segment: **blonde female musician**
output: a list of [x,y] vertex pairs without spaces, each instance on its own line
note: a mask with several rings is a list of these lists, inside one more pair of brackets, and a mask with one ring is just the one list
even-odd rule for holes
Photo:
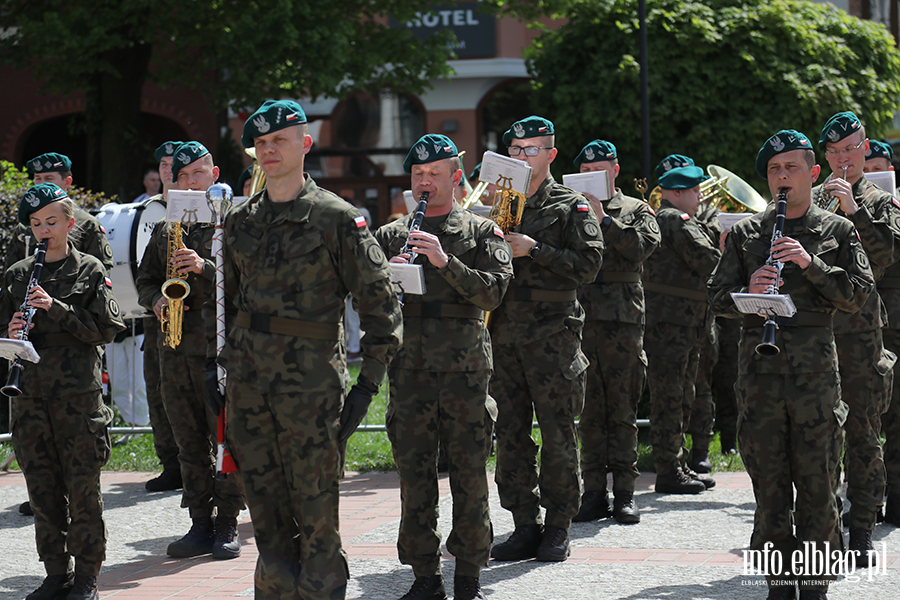
[[100,346],[109,343],[124,326],[106,271],[98,259],[75,250],[71,241],[75,205],[57,185],[48,183],[31,187],[20,202],[19,221],[30,226],[36,240],[49,240],[38,284],[28,289],[37,259],[33,256],[16,263],[4,275],[0,309],[0,319],[8,324],[7,337],[19,338],[27,322],[21,305],[27,297],[27,306],[35,309],[27,336],[42,359],[37,363],[26,362],[17,387],[19,392],[13,399],[12,432],[16,456],[23,469],[34,513],[37,551],[48,575],[40,587],[27,596],[27,600],[92,600],[98,597],[96,581],[107,548],[100,490],[100,470],[110,457],[110,442],[107,430],[113,412],[102,402]]

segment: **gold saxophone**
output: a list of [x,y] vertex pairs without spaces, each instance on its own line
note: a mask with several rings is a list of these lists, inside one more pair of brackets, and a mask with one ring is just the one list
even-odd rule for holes
[[[835,174],[832,172],[819,188],[818,187],[813,195],[813,203],[817,206],[829,212],[835,212],[840,206],[840,198],[831,194],[830,191],[825,189],[825,186],[833,179]],[[843,170],[842,178],[846,180],[846,172],[848,167],[844,165]]]
[[167,279],[160,288],[168,303],[162,307],[161,329],[164,334],[164,346],[174,349],[181,343],[184,305],[183,301],[190,293],[190,285],[185,281],[187,274],[178,274],[173,262],[174,253],[179,249],[184,247],[182,239],[182,222],[171,222],[169,227],[167,253]]

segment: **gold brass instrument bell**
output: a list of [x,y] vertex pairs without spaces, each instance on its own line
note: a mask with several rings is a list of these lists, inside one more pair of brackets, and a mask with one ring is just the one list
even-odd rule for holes
[[[710,178],[700,184],[701,203],[717,208],[720,212],[733,213],[751,212],[755,213],[762,212],[767,206],[766,200],[751,186],[735,174],[725,168],[715,165],[710,165],[706,168]],[[653,210],[658,210],[661,199],[661,188],[657,185],[650,193],[647,201]],[[643,190],[637,188],[641,192],[643,197]],[[636,187],[639,182],[635,180]]]

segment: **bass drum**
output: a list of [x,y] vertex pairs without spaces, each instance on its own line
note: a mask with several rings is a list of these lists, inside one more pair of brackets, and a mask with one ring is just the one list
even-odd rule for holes
[[110,203],[101,207],[95,216],[104,227],[113,252],[114,266],[110,274],[114,292],[124,318],[147,316],[151,313],[139,304],[136,283],[139,263],[142,258],[154,226],[159,221],[165,219],[166,206],[157,196],[139,203],[123,204]]

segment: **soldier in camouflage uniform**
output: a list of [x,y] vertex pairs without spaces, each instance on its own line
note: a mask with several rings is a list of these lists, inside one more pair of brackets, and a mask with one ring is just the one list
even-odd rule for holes
[[[96,257],[109,272],[114,265],[112,250],[104,229],[97,219],[81,208],[75,207],[76,230],[70,236],[75,248],[81,252]],[[56,153],[45,153],[27,162],[26,167],[32,173],[34,185],[51,182],[67,192],[73,180],[71,172],[71,160],[64,155]],[[8,246],[4,270],[33,253],[36,245],[28,227],[19,223],[16,227]]]
[[[811,143],[802,133],[786,129],[772,136],[762,147],[755,162],[758,175],[766,177],[773,196],[784,188],[788,202],[783,236],[773,243],[772,236],[776,214],[776,204],[734,226],[726,239],[724,255],[710,281],[709,294],[715,314],[741,318],[729,293],[736,292],[763,294],[775,283],[777,268],[766,264],[770,252],[783,264],[781,294],[789,294],[798,312],[793,318],[778,317],[774,341],[781,352],[774,356],[761,356],[754,351],[763,336],[764,317],[744,314],[737,386],[739,450],[752,481],[757,504],[750,546],[752,550],[770,549],[782,559],[782,571],[771,568],[773,563],[756,565],[766,570],[770,600],[789,600],[796,597],[795,576],[791,572],[794,551],[802,549],[805,542],[815,543],[815,550],[829,553],[843,548],[838,500],[839,482],[836,476],[843,442],[842,425],[849,409],[841,399],[838,357],[831,325],[835,311],[855,312],[862,307],[875,286],[868,260],[851,222],[811,205],[811,186],[819,173]],[[800,600],[825,600],[828,580],[820,565],[798,564],[813,575],[799,578]]]
[[[145,483],[145,489],[154,492],[178,489],[182,488],[182,480],[178,455],[178,447],[164,405],[161,390],[160,355],[162,344],[160,322],[154,314],[143,318],[144,332],[144,355],[143,364],[144,380],[147,386],[147,397],[151,424],[153,428],[154,448],[164,472]],[[172,180],[172,166],[175,149],[183,142],[170,141],[158,146],[154,155],[159,164],[159,171],[163,188],[162,193],[149,199],[165,203],[169,189],[178,189]]]
[[[402,338],[402,317],[396,295],[391,288],[389,262],[357,209],[319,186],[303,172],[304,158],[312,146],[302,108],[294,101],[268,101],[244,123],[242,144],[255,147],[260,166],[267,176],[267,188],[230,211],[225,224],[226,345],[219,360],[227,369],[227,413],[232,452],[244,483],[259,554],[255,577],[256,599],[332,600],[345,598],[348,567],[338,528],[338,479],[341,471],[340,449],[361,421]],[[358,381],[349,391],[342,328],[347,293],[353,295],[365,335],[361,340],[362,364]],[[207,373],[215,380],[214,364]]]
[[[585,312],[577,300],[577,287],[595,280],[602,262],[603,241],[598,220],[583,196],[555,182],[548,168],[556,155],[553,123],[535,115],[513,124],[502,138],[512,157],[527,162],[533,170],[521,224],[505,237],[512,247],[515,277],[500,307],[490,317],[495,366],[490,389],[498,404],[496,478],[502,506],[513,513],[515,530],[507,541],[494,546],[490,555],[497,560],[515,560],[564,561],[569,555],[568,529],[580,506],[580,482],[577,432],[575,422],[583,408],[588,361],[580,346]],[[536,412],[542,438],[540,474],[537,465],[537,446],[532,438],[532,418]],[[546,507],[546,529],[542,526],[540,506]]]
[[[605,244],[603,267],[593,283],[579,286],[578,299],[586,312],[582,348],[590,363],[587,373],[585,403],[579,425],[582,446],[581,459],[584,492],[581,499],[581,508],[573,520],[578,522],[613,516],[619,523],[638,523],[641,517],[634,501],[634,480],[639,474],[637,467],[637,408],[646,377],[646,356],[643,349],[644,317],[644,295],[641,280],[642,264],[660,243],[660,235],[653,211],[645,202],[626,196],[614,185],[619,166],[615,145],[603,140],[594,140],[583,148],[573,163],[580,172],[607,171],[609,183],[609,199],[601,200],[586,194],[599,220]],[[612,472],[614,501],[610,507],[607,485],[607,472]]]
[[648,263],[644,280],[647,306],[647,327],[645,338],[648,360],[648,383],[651,401],[651,438],[657,475],[655,488],[658,493],[699,493],[716,484],[711,478],[701,478],[688,468],[686,460],[685,436],[693,408],[696,378],[702,337],[707,335],[707,317],[706,282],[721,254],[705,226],[695,218],[700,199],[699,184],[708,177],[686,157],[671,154],[657,166],[662,198],[656,217],[663,237],[660,246]]
[[454,600],[484,599],[479,583],[480,569],[488,563],[492,538],[486,468],[490,434],[497,409],[487,395],[492,366],[491,339],[484,322],[484,312],[497,309],[513,274],[511,251],[500,229],[492,222],[462,209],[453,199],[453,193],[463,175],[455,144],[444,135],[425,135],[410,150],[403,167],[411,175],[413,196],[430,193],[422,229],[410,233],[412,214],[380,228],[374,235],[393,263],[408,263],[410,251],[401,252],[406,244],[419,255],[427,289],[424,295],[405,294],[403,343],[389,370],[391,400],[387,409],[386,424],[400,478],[402,509],[398,547],[401,563],[412,565],[416,581],[404,600],[446,600],[446,595],[440,569],[441,535],[437,528],[438,504],[436,459],[441,438],[447,447],[453,505],[453,528],[447,540],[448,551],[456,557]]
[[125,327],[104,266],[96,259],[75,249],[68,236],[75,224],[75,205],[57,185],[48,183],[33,186],[24,196],[19,210],[19,223],[30,224],[34,238],[49,240],[39,285],[27,289],[35,266],[35,256],[14,264],[5,272],[0,310],[0,319],[8,323],[7,338],[17,338],[26,324],[20,306],[27,296],[29,306],[35,310],[29,339],[41,357],[40,363],[25,362],[19,385],[22,395],[13,399],[12,430],[14,447],[18,461],[22,465],[35,517],[35,531],[38,553],[48,575],[40,587],[27,596],[27,600],[95,600],[98,596],[96,583],[106,551],[106,530],[102,515],[100,470],[110,457],[110,441],[107,429],[113,415],[101,397],[101,348]]
[[[161,220],[154,228],[142,259],[136,284],[141,305],[153,312],[161,323],[161,312],[167,301],[161,291],[162,284],[169,278],[168,267],[170,260],[179,275],[185,275],[191,292],[184,301],[181,342],[173,349],[164,344],[164,333],[159,336],[161,391],[167,415],[179,449],[178,457],[183,484],[182,507],[189,509],[193,525],[186,535],[168,546],[167,552],[171,557],[184,558],[212,553],[214,559],[229,559],[239,556],[241,549],[236,527],[236,518],[245,505],[237,476],[216,479],[215,455],[216,417],[207,407],[204,388],[208,339],[202,312],[203,303],[213,298],[215,283],[215,264],[210,255],[214,225],[210,223],[182,224],[183,247],[169,256],[169,238],[172,234],[172,224]],[[187,142],[175,149],[171,180],[181,189],[206,190],[219,176],[208,149],[196,142]]]
[[[844,524],[849,526],[849,550],[856,553],[856,564],[863,567],[869,564],[867,551],[872,549],[872,532],[883,505],[885,489],[885,472],[880,438],[882,413],[888,410],[896,355],[884,349],[882,329],[887,323],[887,313],[878,293],[872,293],[863,307],[854,314],[838,313],[834,320],[834,332],[838,353],[843,400],[850,408],[845,426],[847,449],[844,458],[850,508]],[[900,258],[900,207],[892,196],[867,180],[863,174],[866,150],[869,144],[864,128],[853,112],[843,112],[835,115],[824,125],[819,142],[833,173],[831,180],[814,190],[814,194],[820,190],[841,200],[837,214],[848,218],[856,228],[877,282]]]
[[[893,385],[889,407],[882,417],[882,423],[885,439],[883,448],[886,477],[887,500],[883,517],[885,521],[900,527],[900,385]],[[888,321],[882,331],[885,348],[897,354],[900,350],[900,267],[896,263],[885,270],[885,275],[876,283],[879,294],[887,311]],[[890,144],[869,140],[870,148],[867,154],[863,173],[889,171],[893,170],[892,161],[893,150]],[[895,198],[900,197],[900,193],[894,193]],[[900,228],[900,220],[894,225]]]

